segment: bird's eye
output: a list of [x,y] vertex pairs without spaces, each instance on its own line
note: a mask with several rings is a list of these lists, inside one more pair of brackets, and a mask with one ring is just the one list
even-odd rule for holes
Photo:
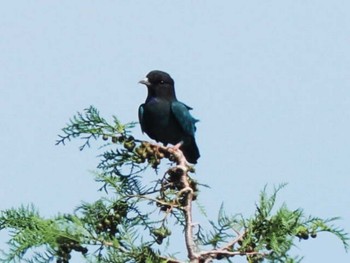
[[164,81],[162,80],[161,79],[160,84],[164,84]]

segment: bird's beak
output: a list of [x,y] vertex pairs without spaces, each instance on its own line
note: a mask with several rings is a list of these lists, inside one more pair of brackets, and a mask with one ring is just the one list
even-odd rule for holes
[[148,79],[147,77],[139,81],[140,84],[143,84],[147,86],[151,85],[151,84]]

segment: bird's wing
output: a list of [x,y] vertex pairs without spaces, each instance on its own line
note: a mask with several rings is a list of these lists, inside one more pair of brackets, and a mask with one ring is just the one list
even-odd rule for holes
[[194,134],[196,130],[195,124],[198,120],[192,117],[188,110],[192,109],[192,108],[178,101],[174,101],[176,102],[172,102],[171,107],[172,113],[174,114],[175,118],[178,122],[183,130],[189,135],[194,136]]
[[144,132],[144,122],[143,118],[144,108],[144,104],[141,104],[138,110],[138,114],[139,120],[141,127],[142,132]]

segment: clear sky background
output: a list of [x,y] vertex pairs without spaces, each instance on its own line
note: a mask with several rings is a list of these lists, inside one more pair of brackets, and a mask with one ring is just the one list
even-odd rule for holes
[[[212,189],[203,189],[199,201],[206,206],[210,216],[214,216],[223,201],[229,214],[242,213],[248,216],[253,213],[260,190],[267,184],[271,186],[284,182],[290,183],[278,197],[292,209],[304,207],[306,214],[323,217],[342,216],[338,224],[350,232],[350,16],[350,0],[201,1],[46,1],[3,1],[0,10],[0,106],[2,119],[0,133],[1,175],[0,210],[33,202],[44,216],[52,216],[59,212],[71,212],[82,201],[93,201],[99,197],[98,186],[89,172],[97,165],[97,147],[79,153],[77,141],[64,146],[54,146],[57,135],[73,114],[91,105],[95,105],[106,118],[116,114],[123,122],[137,121],[137,108],[146,99],[146,88],[136,83],[152,69],[166,70],[175,80],[178,99],[193,107],[193,115],[201,120],[197,126],[197,140],[202,156],[199,160],[196,177],[203,183],[210,185]],[[349,262],[350,255],[345,253],[340,241],[329,234],[320,234],[317,239],[299,242],[293,253],[305,256],[304,262]],[[135,135],[143,139],[148,138],[135,127]],[[1,234],[1,245],[7,237]]]

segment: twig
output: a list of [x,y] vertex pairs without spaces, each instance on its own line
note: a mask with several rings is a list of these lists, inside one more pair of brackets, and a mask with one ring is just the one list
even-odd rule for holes
[[244,235],[245,235],[246,231],[241,232],[243,233],[237,233],[239,234],[236,238],[229,242],[221,248],[217,250],[230,250],[230,247],[231,249],[234,245],[235,244],[239,241],[242,240]]
[[212,250],[210,251],[206,251],[199,254],[199,257],[202,258],[215,258],[219,255],[223,257],[243,256],[249,256],[260,255],[264,257],[268,255],[268,253],[258,252],[259,251],[247,252],[235,251],[219,250]]
[[178,207],[178,205],[171,203],[170,203],[157,199],[144,195],[130,195],[127,197],[132,198],[136,198],[148,200],[159,204],[161,205],[165,205],[169,206],[173,208],[174,207]]
[[166,263],[185,263],[182,261],[180,261],[176,259],[164,257],[165,256],[160,256],[160,258],[166,260]]

